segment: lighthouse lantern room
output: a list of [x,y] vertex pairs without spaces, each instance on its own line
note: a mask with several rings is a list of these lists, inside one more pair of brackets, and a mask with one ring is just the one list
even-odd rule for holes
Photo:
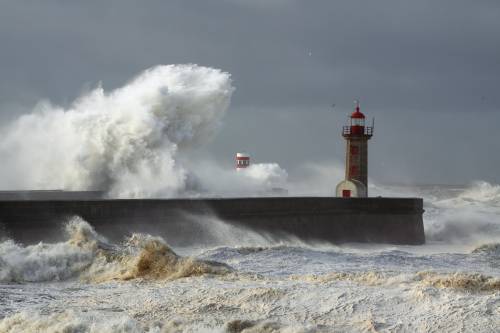
[[368,182],[368,140],[372,137],[374,126],[365,126],[365,116],[360,110],[359,102],[355,101],[355,110],[350,116],[350,124],[343,126],[342,134],[346,141],[346,150],[345,179],[336,186],[336,195],[342,197],[366,197],[368,194],[367,188]]

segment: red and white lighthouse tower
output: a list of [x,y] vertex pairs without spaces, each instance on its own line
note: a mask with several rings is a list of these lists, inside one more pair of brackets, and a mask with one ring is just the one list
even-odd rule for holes
[[355,101],[355,110],[350,116],[350,124],[343,126],[342,136],[346,139],[346,152],[345,175],[345,180],[338,184],[336,190],[337,196],[346,197],[366,197],[368,194],[367,188],[368,182],[368,140],[372,137],[374,126],[365,126],[365,116],[360,110],[359,102]]

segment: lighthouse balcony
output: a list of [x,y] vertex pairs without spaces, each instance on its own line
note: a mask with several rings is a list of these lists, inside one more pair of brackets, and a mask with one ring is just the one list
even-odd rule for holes
[[361,136],[371,138],[373,135],[373,131],[374,127],[372,126],[343,126],[342,136],[347,137],[352,137]]

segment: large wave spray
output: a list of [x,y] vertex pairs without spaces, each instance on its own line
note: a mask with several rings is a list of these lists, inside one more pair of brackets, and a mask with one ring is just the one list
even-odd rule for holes
[[426,235],[429,241],[444,241],[465,244],[477,245],[485,243],[498,243],[500,239],[500,186],[484,182],[476,182],[458,193],[440,198],[428,197],[423,199],[427,201],[425,220]]
[[219,70],[195,65],[170,65],[150,68],[121,88],[106,93],[101,86],[77,99],[67,110],[47,102],[39,104],[32,114],[23,116],[6,128],[0,140],[0,155],[2,159],[0,174],[2,187],[16,189],[43,189],[106,190],[112,196],[173,196],[186,190],[190,185],[190,174],[179,162],[176,155],[185,147],[201,144],[209,140],[218,127],[229,105],[233,89],[229,74]]

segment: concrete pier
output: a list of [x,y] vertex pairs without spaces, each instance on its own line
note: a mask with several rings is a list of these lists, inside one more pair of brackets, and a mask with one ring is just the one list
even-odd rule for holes
[[70,195],[67,200],[41,199],[39,194],[37,199],[19,199],[18,197],[0,198],[0,238],[7,237],[26,243],[63,239],[62,224],[73,216],[79,216],[93,225],[97,232],[113,240],[119,240],[124,236],[133,232],[144,232],[163,236],[172,246],[187,246],[207,242],[212,238],[220,237],[220,228],[235,227],[242,232],[249,231],[256,232],[271,240],[278,240],[293,237],[307,242],[322,241],[335,243],[354,242],[364,242],[406,244],[423,244],[425,240],[422,216],[423,210],[423,200],[418,198],[359,198],[299,197],[234,198],[212,199],[125,199],[121,200],[101,199],[75,199]]

